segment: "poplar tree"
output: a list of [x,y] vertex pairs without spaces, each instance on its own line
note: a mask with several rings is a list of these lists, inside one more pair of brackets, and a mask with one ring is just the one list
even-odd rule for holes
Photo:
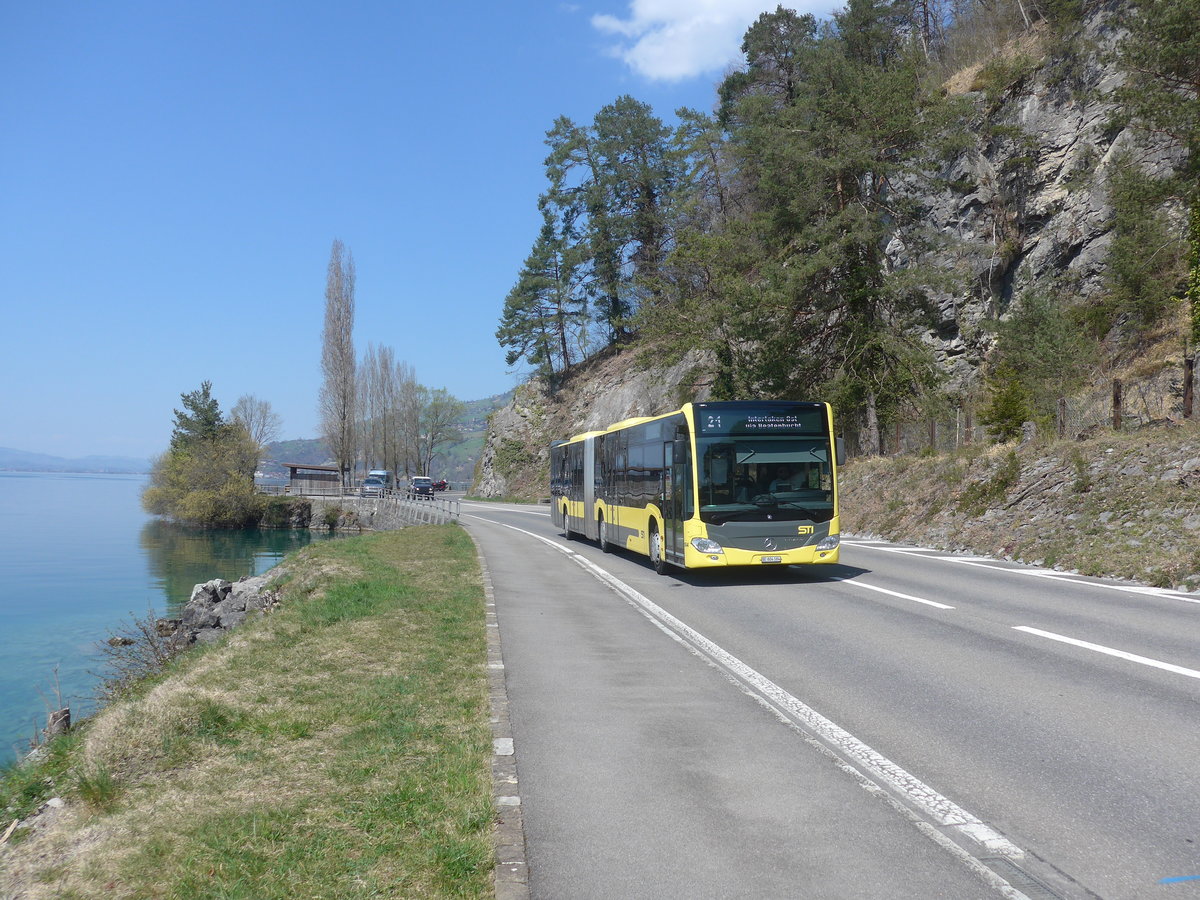
[[353,470],[356,453],[356,364],[353,343],[353,331],[355,292],[355,271],[353,259],[340,240],[335,239],[332,245],[327,274],[321,365],[323,377],[319,398],[319,407],[321,431],[346,484]]

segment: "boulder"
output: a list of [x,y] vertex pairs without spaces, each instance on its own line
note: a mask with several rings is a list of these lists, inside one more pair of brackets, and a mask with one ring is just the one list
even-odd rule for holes
[[159,619],[156,624],[160,636],[176,636],[182,644],[203,643],[219,638],[224,632],[241,624],[249,615],[261,613],[273,607],[278,601],[277,593],[264,589],[272,575],[246,576],[235,583],[222,579],[215,579],[195,586],[191,596],[178,619]]

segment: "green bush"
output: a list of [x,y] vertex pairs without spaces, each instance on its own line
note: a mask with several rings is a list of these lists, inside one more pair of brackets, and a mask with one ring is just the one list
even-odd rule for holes
[[979,413],[979,421],[997,441],[1004,442],[1013,440],[1021,435],[1023,423],[1034,418],[1034,412],[1030,394],[1017,373],[1011,366],[1003,365],[987,377],[988,400]]
[[984,91],[990,103],[998,101],[1005,92],[1017,85],[1038,68],[1038,61],[1025,54],[1017,54],[1010,57],[1000,56],[994,57],[979,70],[972,85],[972,90]]
[[985,380],[988,398],[979,420],[1002,442],[1020,436],[1022,422],[1034,421],[1043,429],[1051,428],[1055,418],[1058,399],[1067,396],[1084,384],[1098,351],[1096,345],[1080,327],[1080,317],[1061,299],[1051,294],[1031,293],[1019,298],[1010,319],[999,323],[997,344]]
[[195,440],[183,446],[170,449],[153,464],[149,484],[142,496],[143,507],[148,512],[186,524],[216,527],[244,527],[258,523],[266,509],[266,498],[258,494],[252,478],[259,450],[242,428],[230,427],[209,438]]

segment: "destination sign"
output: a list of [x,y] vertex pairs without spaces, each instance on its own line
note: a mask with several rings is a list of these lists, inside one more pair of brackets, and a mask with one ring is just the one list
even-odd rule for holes
[[695,410],[697,429],[700,435],[805,434],[824,434],[826,430],[824,408],[816,405],[805,407],[762,406],[757,408],[732,404],[697,405]]

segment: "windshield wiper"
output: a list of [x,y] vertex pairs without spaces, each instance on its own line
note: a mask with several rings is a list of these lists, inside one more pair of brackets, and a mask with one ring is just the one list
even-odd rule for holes
[[818,520],[822,513],[800,504],[793,501],[777,501],[776,505],[781,508],[786,508],[796,510],[801,512],[811,519]]
[[805,513],[807,517],[819,521],[823,512],[814,510],[795,501],[782,500],[772,494],[763,494],[755,497],[753,501],[756,506],[763,507],[783,508],[795,510]]
[[760,513],[759,509],[755,507],[742,507],[744,508],[730,510],[710,511],[702,510],[705,520],[714,524],[722,524],[726,522],[759,515]]

